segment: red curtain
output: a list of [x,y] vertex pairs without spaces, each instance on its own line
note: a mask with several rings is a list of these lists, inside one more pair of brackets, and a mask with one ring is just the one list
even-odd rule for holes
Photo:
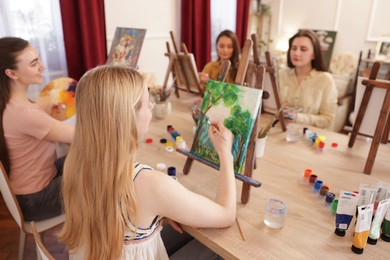
[[248,27],[249,13],[251,0],[237,0],[236,19],[236,34],[241,47],[242,48],[243,47],[245,42],[248,37],[247,36]]
[[60,0],[64,39],[68,69],[68,76],[77,80],[89,69],[105,63],[107,58],[105,24],[104,0],[90,0],[86,1],[82,0]]
[[181,42],[185,43],[187,47],[189,52],[194,54],[195,59],[197,66],[198,71],[202,70],[205,64],[211,60],[211,25],[210,4],[210,0],[181,0]]

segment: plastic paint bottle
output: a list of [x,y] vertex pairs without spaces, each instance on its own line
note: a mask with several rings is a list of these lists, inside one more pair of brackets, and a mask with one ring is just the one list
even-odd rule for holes
[[176,180],[177,180],[176,173],[176,168],[174,167],[168,167],[167,171],[168,175],[169,176]]
[[388,200],[383,200],[379,202],[375,216],[372,222],[367,241],[370,244],[375,245],[380,235],[380,228],[385,215],[388,209],[390,201],[387,199]]
[[308,182],[311,175],[312,174],[312,170],[307,168],[307,169],[304,170],[304,174],[303,179],[304,181]]
[[319,192],[321,187],[322,187],[323,183],[324,182],[320,180],[316,180],[314,183],[314,191],[318,193]]
[[362,254],[367,243],[368,234],[370,229],[371,221],[374,207],[374,204],[360,206],[358,206],[358,216],[354,235],[353,244],[351,248],[352,251],[357,254]]

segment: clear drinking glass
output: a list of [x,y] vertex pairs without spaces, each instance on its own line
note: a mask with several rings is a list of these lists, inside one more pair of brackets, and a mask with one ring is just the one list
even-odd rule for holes
[[287,212],[287,206],[282,200],[274,199],[269,199],[266,204],[265,207],[264,218],[264,222],[268,227],[273,228],[282,228],[284,225],[285,220],[285,216]]
[[294,123],[290,123],[287,125],[286,136],[286,140],[289,142],[296,142],[300,140],[301,136],[300,125]]

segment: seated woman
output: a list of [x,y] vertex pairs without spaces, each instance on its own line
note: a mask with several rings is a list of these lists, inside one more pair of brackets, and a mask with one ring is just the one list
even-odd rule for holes
[[70,143],[73,138],[74,128],[53,118],[37,105],[28,99],[27,92],[30,84],[41,84],[43,80],[43,74],[44,67],[36,50],[25,40],[13,37],[0,38],[0,128],[0,142],[1,160],[6,171],[9,175],[10,185],[18,200],[25,220],[29,221],[33,220],[37,221],[46,219],[62,214],[62,200],[60,194],[60,188],[63,160],[57,160],[55,142]]
[[139,73],[125,66],[106,65],[89,70],[80,80],[76,92],[76,106],[77,114],[74,140],[68,154],[64,168],[63,189],[64,207],[67,217],[59,239],[66,244],[70,251],[70,256],[80,259],[169,259],[160,235],[163,217],[183,224],[198,227],[226,227],[234,224],[236,213],[236,190],[233,166],[232,146],[233,134],[219,122],[211,123],[221,134],[213,133],[213,127],[209,132],[210,138],[219,156],[221,166],[215,201],[190,191],[166,174],[136,161],[139,137],[148,132],[152,116],[153,103],[151,103],[147,87]]
[[240,51],[238,41],[236,35],[232,31],[228,30],[223,30],[218,36],[216,40],[216,47],[218,58],[216,61],[212,61],[206,64],[201,73],[199,73],[200,81],[204,86],[210,78],[211,79],[216,80],[221,67],[221,62],[225,60],[230,60],[231,66],[225,81],[230,83],[234,83],[236,77],[239,61]]
[[337,107],[337,89],[330,73],[326,72],[326,70],[321,53],[320,43],[315,33],[309,30],[301,30],[289,39],[289,48],[287,54],[287,62],[288,68],[279,71],[279,81],[281,101],[287,105],[286,118],[293,122],[315,126],[321,128],[325,128],[332,129],[335,119]]

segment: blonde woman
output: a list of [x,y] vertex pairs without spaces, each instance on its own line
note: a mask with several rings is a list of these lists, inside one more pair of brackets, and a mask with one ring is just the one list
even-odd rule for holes
[[215,202],[188,190],[179,183],[163,173],[135,161],[138,144],[138,137],[147,132],[151,121],[153,104],[149,102],[149,93],[140,74],[132,69],[121,66],[106,65],[92,69],[80,79],[76,92],[77,116],[75,136],[64,166],[63,189],[64,206],[67,217],[59,238],[69,247],[71,258],[86,259],[168,259],[160,234],[162,219],[166,217],[183,224],[199,227],[227,227],[234,223],[236,211],[236,194],[231,150],[233,134],[220,123],[213,124],[221,132],[222,136],[208,133],[219,155],[221,163],[219,183]]

